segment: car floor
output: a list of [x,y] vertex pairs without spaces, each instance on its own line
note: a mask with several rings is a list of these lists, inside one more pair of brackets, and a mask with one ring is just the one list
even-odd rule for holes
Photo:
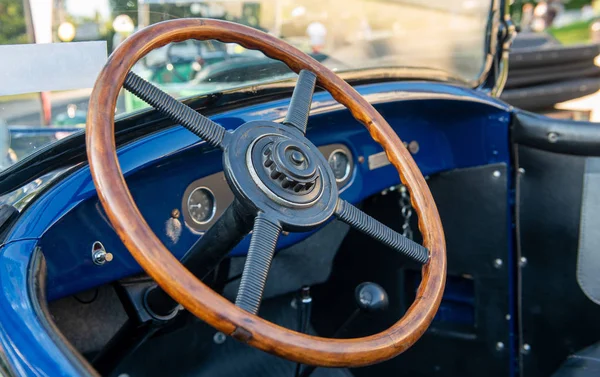
[[[216,330],[194,317],[189,324],[169,333],[150,339],[122,363],[112,375],[116,377],[125,374],[132,377],[139,376],[225,377],[230,376],[258,377],[283,376],[295,377],[296,364],[253,348],[226,336],[220,345],[215,340]],[[291,305],[295,295],[291,294],[264,301],[261,307],[259,315],[264,318],[287,328],[296,329],[299,312]],[[310,376],[315,377],[350,377],[353,375],[346,369],[318,368]],[[308,331],[314,334],[312,327]]]

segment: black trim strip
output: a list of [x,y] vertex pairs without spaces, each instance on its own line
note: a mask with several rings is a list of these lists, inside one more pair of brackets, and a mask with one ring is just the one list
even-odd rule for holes
[[14,371],[14,369],[10,363],[8,358],[6,355],[5,351],[1,345],[0,346],[0,376],[5,377],[17,377],[17,375]]
[[588,156],[600,156],[600,124],[597,123],[551,118],[528,112],[519,110],[514,112],[512,127],[512,136],[515,143],[551,152],[571,155]]
[[600,76],[600,67],[596,66],[591,58],[589,60],[572,64],[567,64],[559,66],[539,66],[534,68],[530,68],[517,70],[511,70],[506,85],[505,89],[523,87],[566,80],[572,80],[587,77],[595,77]]
[[508,89],[503,92],[500,99],[506,102],[517,108],[524,109],[531,111],[540,111],[549,109],[553,109],[555,104],[594,93],[600,89],[600,78],[583,78],[572,80],[515,89]]
[[590,61],[600,54],[600,44],[589,44],[589,45],[567,46],[559,45],[541,48],[523,49],[516,49],[510,52],[509,62],[511,70],[525,68],[537,68],[540,66],[560,65],[585,61]]

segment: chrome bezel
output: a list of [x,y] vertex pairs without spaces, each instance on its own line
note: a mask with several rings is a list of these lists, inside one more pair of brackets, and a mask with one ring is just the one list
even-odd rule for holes
[[[215,216],[217,207],[217,203],[216,198],[213,192],[208,187],[204,186],[199,186],[192,190],[188,197],[186,201],[186,210],[188,213],[191,220],[195,223],[199,225],[203,225],[208,223],[213,220],[214,216]],[[199,221],[195,218],[191,212],[190,201],[195,192],[200,190],[204,190],[212,196],[213,204],[210,215],[207,219],[203,221]]]
[[[335,178],[336,182],[340,183],[346,180],[349,176],[351,172],[351,159],[347,152],[345,150],[341,149],[334,149],[330,154],[327,161],[329,165],[330,161],[333,156],[337,153],[341,153],[342,154],[346,157],[347,161],[347,162],[344,174],[342,178],[335,177],[335,173],[332,168],[332,171]],[[331,169],[331,165],[328,166],[330,166]]]

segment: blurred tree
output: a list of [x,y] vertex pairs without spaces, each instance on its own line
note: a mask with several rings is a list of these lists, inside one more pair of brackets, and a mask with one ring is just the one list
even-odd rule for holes
[[[515,24],[519,25],[521,20],[522,14],[523,5],[529,3],[535,5],[538,3],[543,1],[548,2],[552,2],[552,0],[515,0],[511,5],[511,15]],[[561,1],[553,0],[556,2],[561,2],[567,10],[579,10],[587,5],[592,5],[597,1],[591,0],[559,0]]]
[[23,6],[23,0],[0,0],[0,45],[7,44],[14,44],[27,43],[28,39]]
[[570,0],[564,2],[565,8],[566,9],[580,9],[584,6],[589,5],[594,1],[591,0]]

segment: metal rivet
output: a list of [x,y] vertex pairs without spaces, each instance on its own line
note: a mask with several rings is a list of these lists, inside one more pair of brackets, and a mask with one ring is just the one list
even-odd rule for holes
[[497,170],[493,172],[493,175],[496,179],[497,178],[501,176],[501,172]]
[[511,320],[511,315],[510,314],[506,314],[505,318],[507,321]]
[[497,351],[501,351],[504,350],[505,346],[503,342],[497,342],[496,345],[496,349]]
[[360,164],[364,163],[365,159],[364,156],[359,156],[358,159],[358,163]]
[[531,346],[529,344],[525,343],[526,344],[523,344],[521,351],[524,354],[529,354],[531,350]]
[[551,143],[555,143],[557,142],[559,137],[557,133],[553,132],[551,132],[547,134],[548,141]]
[[226,340],[226,336],[224,333],[220,332],[216,332],[213,337],[213,340],[215,344],[223,344]]
[[522,175],[526,173],[524,172],[526,172],[524,168],[519,168],[518,171],[518,173]]
[[95,241],[92,247],[92,260],[94,264],[99,265],[103,265],[107,262],[111,262],[113,259],[113,254],[111,253],[106,252],[106,251],[103,245],[98,241]]
[[519,266],[521,267],[525,267],[527,265],[528,261],[526,257],[521,257],[519,261]]
[[171,217],[176,219],[180,217],[180,213],[179,209],[173,209],[171,213]]
[[408,149],[411,154],[416,154],[419,152],[420,148],[419,143],[416,141],[411,141],[408,146]]
[[494,260],[494,267],[498,269],[502,267],[503,263],[503,262],[500,258]]

